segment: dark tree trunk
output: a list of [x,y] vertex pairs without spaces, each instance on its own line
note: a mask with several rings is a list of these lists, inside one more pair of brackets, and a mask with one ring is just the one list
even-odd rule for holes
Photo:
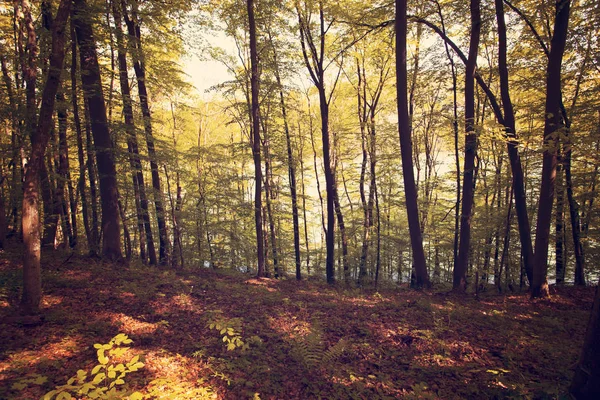
[[140,100],[149,159],[150,163],[155,206],[159,231],[159,261],[161,265],[167,265],[169,260],[170,251],[167,227],[166,223],[162,189],[158,166],[153,133],[151,115],[148,99],[148,94],[146,84],[146,76],[144,56],[144,52],[141,41],[141,31],[137,16],[137,1],[132,2],[133,7],[131,19],[126,12],[125,2],[122,2],[123,8],[122,10],[124,19],[128,29],[128,33],[133,43],[131,51],[134,69],[137,79],[138,95]]
[[406,60],[407,18],[406,14],[407,4],[406,0],[395,0],[396,12],[395,29],[397,94],[399,132],[406,203],[414,265],[416,272],[416,287],[429,287],[430,283],[427,270],[419,219],[417,196],[417,192],[414,175],[412,157],[412,145],[407,96],[407,75]]
[[286,143],[288,163],[288,173],[292,204],[293,227],[296,279],[301,281],[301,268],[300,245],[299,216],[297,196],[296,169],[293,156],[290,132],[288,122],[286,106],[277,57],[277,52],[272,40],[271,35],[269,31],[269,37],[273,50],[275,74],[276,82],[278,87],[280,103],[284,125],[284,130],[286,139]]
[[99,177],[102,214],[102,257],[112,261],[122,261],[120,242],[120,219],[118,207],[118,198],[116,172],[113,147],[109,131],[105,105],[101,82],[100,68],[98,63],[96,46],[92,28],[88,21],[89,11],[85,0],[75,0],[74,16],[75,28],[79,47],[81,67],[82,72],[81,77],[84,94],[88,102],[91,127],[94,140]]
[[503,4],[502,0],[495,0],[496,13],[498,25],[499,53],[498,65],[499,65],[500,84],[502,103],[504,111],[504,124],[506,133],[508,138],[507,143],[507,148],[512,171],[515,205],[519,228],[519,233],[525,268],[529,282],[532,283],[533,273],[533,249],[531,237],[531,228],[527,211],[526,194],[525,190],[523,169],[518,151],[518,143],[516,135],[515,117],[509,90],[509,78],[507,56],[507,38]]
[[86,194],[85,173],[86,165],[84,159],[84,151],[80,117],[79,116],[79,109],[77,91],[77,45],[73,21],[71,20],[70,26],[71,46],[71,69],[70,73],[71,81],[71,98],[73,113],[73,118],[75,127],[77,142],[79,169],[78,190],[81,199],[84,227],[89,250],[95,247],[92,238],[92,233],[90,228],[88,203]]
[[579,209],[579,205],[574,197],[571,167],[572,161],[572,148],[569,137],[567,140],[568,142],[565,151],[564,170],[565,174],[567,198],[569,205],[569,212],[571,224],[571,229],[574,247],[574,253],[576,261],[574,281],[575,285],[585,285],[585,277],[584,273],[585,269],[585,261],[583,253],[583,249],[581,239],[581,222]]
[[38,313],[42,295],[41,288],[41,268],[40,264],[41,254],[40,238],[39,201],[40,171],[53,123],[53,117],[56,95],[60,84],[65,52],[65,32],[66,22],[70,13],[71,0],[62,0],[59,6],[52,31],[52,49],[50,57],[50,68],[42,96],[42,100],[37,127],[32,136],[32,148],[25,178],[22,210],[23,238],[25,244],[23,259],[23,291],[21,304],[25,313],[32,314]]
[[465,80],[465,128],[466,132],[464,166],[461,220],[458,263],[454,266],[453,283],[453,289],[464,293],[467,286],[466,275],[469,258],[471,222],[473,208],[475,160],[477,149],[477,136],[475,122],[475,84],[476,62],[479,45],[481,24],[479,0],[471,0],[470,4],[471,20],[471,30],[468,61],[466,65]]
[[[156,265],[157,261],[156,252],[150,220],[149,210],[143,173],[134,121],[132,100],[130,91],[125,46],[121,25],[122,18],[121,11],[117,3],[113,1],[113,12],[118,50],[118,60],[120,87],[123,104],[123,112],[127,137],[127,144],[130,164],[132,169],[133,181],[136,200],[139,200],[139,208],[136,206],[138,218],[138,224],[143,225],[143,230],[140,230],[140,247],[142,260],[146,260],[144,254],[146,247],[150,265]],[[145,237],[145,246],[142,237]]]
[[570,0],[558,0],[556,4],[556,15],[547,70],[544,140],[544,150],[542,170],[542,178],[536,228],[535,251],[532,290],[531,297],[549,297],[549,290],[547,280],[547,266],[550,229],[557,161],[557,143],[560,131],[563,127],[561,119],[561,66],[566,42],[570,12]]
[[600,281],[596,292],[586,333],[582,350],[569,391],[578,399],[592,399],[600,397]]
[[559,285],[563,284],[565,279],[565,274],[564,233],[564,196],[563,173],[562,163],[560,161],[557,166],[556,193],[556,197],[557,201],[555,215],[555,250],[556,284]]
[[252,97],[251,101],[252,131],[252,148],[255,172],[255,202],[254,206],[255,212],[255,226],[257,245],[257,276],[261,277],[265,275],[265,264],[264,245],[262,219],[262,200],[261,193],[262,179],[261,150],[260,146],[261,142],[260,134],[259,107],[259,72],[257,47],[256,38],[256,26],[254,14],[254,4],[253,0],[247,0],[247,9],[249,21],[250,48],[251,60],[251,91]]

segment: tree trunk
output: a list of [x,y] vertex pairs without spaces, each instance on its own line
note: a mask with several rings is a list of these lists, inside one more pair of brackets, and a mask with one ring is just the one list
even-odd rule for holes
[[53,123],[53,115],[57,91],[60,85],[65,53],[65,29],[67,19],[70,13],[71,0],[62,0],[59,6],[52,31],[52,49],[50,57],[50,68],[42,96],[42,100],[37,127],[32,136],[32,147],[27,170],[25,177],[22,211],[23,237],[25,247],[23,257],[23,292],[21,302],[24,312],[28,314],[38,313],[42,295],[41,288],[41,268],[40,264],[41,254],[40,238],[39,201],[40,171]]
[[555,215],[555,257],[556,279],[556,284],[559,285],[563,284],[565,279],[565,269],[564,246],[565,248],[564,239],[564,199],[563,172],[562,164],[560,161],[557,166],[556,193],[556,197],[557,201]]
[[420,228],[417,197],[417,192],[414,175],[412,157],[412,145],[407,96],[407,76],[406,59],[407,19],[406,14],[407,4],[406,0],[396,0],[396,13],[395,28],[397,94],[397,104],[398,110],[399,132],[406,203],[414,265],[416,272],[416,287],[429,287],[430,283],[427,271],[425,256],[423,248],[423,241]]
[[102,257],[112,261],[122,261],[120,242],[120,218],[118,208],[118,198],[116,172],[113,148],[109,130],[98,62],[96,46],[92,28],[88,21],[89,10],[85,0],[75,0],[74,19],[77,38],[79,45],[81,68],[82,72],[81,77],[84,94],[88,102],[92,134],[93,135],[99,176],[102,214]]
[[540,196],[537,219],[535,246],[535,257],[533,274],[532,293],[532,298],[543,297],[549,297],[549,290],[547,280],[547,269],[549,238],[551,218],[554,195],[554,183],[556,175],[557,157],[557,143],[560,131],[562,128],[560,104],[561,100],[561,66],[566,42],[570,10],[570,0],[558,0],[556,4],[556,15],[547,70],[544,139],[544,148]]
[[[125,123],[125,128],[127,135],[127,144],[130,163],[132,170],[134,189],[136,192],[136,198],[139,198],[139,210],[136,205],[138,217],[138,224],[143,224],[143,232],[140,230],[140,240],[141,252],[144,252],[142,237],[145,237],[149,262],[150,265],[157,265],[157,259],[151,224],[145,184],[134,121],[132,100],[129,85],[127,62],[124,39],[121,27],[122,15],[117,3],[113,1],[113,13],[118,51],[118,57],[119,77],[121,93],[123,104],[123,112]],[[142,260],[147,259],[142,253]]]
[[255,202],[254,206],[255,216],[255,226],[257,246],[257,276],[261,277],[265,275],[265,266],[264,245],[262,219],[262,200],[261,193],[262,179],[261,150],[260,146],[261,140],[260,136],[259,105],[259,72],[257,47],[256,38],[256,27],[254,13],[254,0],[247,0],[247,9],[249,21],[250,50],[251,58],[251,91],[252,97],[251,101],[252,133],[252,150],[254,162],[255,174]]
[[502,0],[495,0],[496,13],[498,24],[499,50],[499,56],[498,63],[499,67],[501,98],[504,111],[504,124],[507,137],[507,149],[511,166],[513,180],[512,184],[514,188],[514,198],[519,230],[522,252],[526,271],[528,279],[531,285],[533,274],[533,263],[534,257],[531,236],[531,228],[527,210],[526,194],[525,190],[523,169],[519,155],[514,112],[509,90],[509,78],[507,56],[507,38],[503,4]]
[[132,2],[133,8],[131,18],[127,14],[124,0],[122,6],[123,16],[128,29],[128,33],[133,43],[131,52],[137,81],[138,91],[142,113],[147,146],[151,169],[152,183],[157,220],[159,231],[159,261],[161,265],[167,265],[169,260],[170,253],[167,227],[166,223],[162,189],[158,166],[152,127],[152,119],[148,99],[148,94],[146,86],[146,76],[144,56],[144,51],[142,47],[140,26],[137,19],[137,1]]
[[454,290],[465,293],[467,285],[466,275],[469,258],[471,222],[473,208],[475,160],[477,149],[477,135],[475,123],[475,82],[474,77],[476,70],[476,62],[479,45],[481,24],[479,0],[471,0],[470,4],[471,20],[471,33],[468,58],[466,66],[465,79],[465,132],[466,130],[462,202],[458,263],[454,266],[453,283]]
[[84,152],[83,141],[79,111],[77,91],[77,45],[73,21],[71,20],[70,26],[71,46],[71,69],[70,73],[71,81],[71,98],[73,113],[73,119],[75,127],[77,142],[78,154],[79,170],[78,189],[81,200],[84,228],[88,245],[88,249],[94,248],[92,237],[92,232],[90,227],[88,203],[85,188],[85,173],[86,165],[84,159]]

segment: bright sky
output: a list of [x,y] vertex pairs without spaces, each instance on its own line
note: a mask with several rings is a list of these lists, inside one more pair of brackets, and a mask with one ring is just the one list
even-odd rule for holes
[[[184,72],[190,77],[190,81],[196,88],[200,97],[207,100],[215,94],[206,92],[210,87],[228,80],[232,78],[226,67],[222,63],[210,59],[208,55],[202,59],[192,53],[183,60]],[[219,47],[223,49],[229,54],[234,54],[235,50],[235,44],[231,38],[226,37],[224,33],[219,33],[215,35],[206,36],[205,39],[212,47]]]

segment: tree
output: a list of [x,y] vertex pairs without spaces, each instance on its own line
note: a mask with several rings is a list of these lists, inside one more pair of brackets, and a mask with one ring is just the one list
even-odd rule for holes
[[38,209],[39,205],[40,170],[44,161],[44,156],[53,124],[52,114],[53,115],[57,92],[60,85],[65,53],[65,40],[66,23],[70,12],[71,0],[61,0],[52,28],[52,46],[50,58],[50,66],[41,100],[42,101],[36,128],[32,133],[32,147],[25,176],[22,215],[24,249],[23,260],[23,293],[21,303],[26,314],[33,314],[38,313],[42,295],[41,290],[41,247],[40,238],[41,228]]
[[547,67],[545,116],[544,135],[544,147],[540,198],[537,217],[533,279],[531,290],[532,297],[549,297],[549,292],[547,278],[549,238],[557,162],[558,139],[561,131],[564,127],[561,117],[561,66],[566,43],[571,0],[558,0],[556,4],[556,10],[554,27]]
[[247,5],[249,26],[251,64],[251,106],[252,128],[252,152],[254,161],[255,175],[255,201],[254,205],[256,238],[257,260],[257,275],[260,277],[265,275],[265,264],[263,244],[262,217],[262,189],[261,140],[260,132],[259,95],[259,73],[258,56],[256,38],[256,26],[254,14],[254,4],[253,0],[247,0]]
[[74,22],[79,49],[82,74],[81,78],[84,95],[89,107],[89,114],[95,149],[99,175],[102,216],[102,255],[105,259],[113,261],[122,261],[121,244],[120,220],[118,200],[118,194],[114,150],[109,130],[96,47],[92,26],[89,20],[89,9],[85,0],[74,0]]
[[408,84],[406,63],[407,21],[407,0],[396,0],[395,4],[396,10],[395,28],[396,68],[398,123],[402,162],[402,167],[405,191],[406,204],[414,266],[416,274],[416,287],[429,287],[430,283],[426,265],[422,235],[420,227],[417,199],[417,192],[414,175],[412,157],[412,145],[407,96]]

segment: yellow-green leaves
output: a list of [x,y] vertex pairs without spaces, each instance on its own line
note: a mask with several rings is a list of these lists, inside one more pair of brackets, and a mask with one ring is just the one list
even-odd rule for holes
[[130,361],[125,364],[121,363],[110,363],[111,359],[118,359],[123,357],[129,349],[126,345],[131,344],[132,340],[125,334],[119,334],[106,344],[94,344],[97,354],[98,365],[93,368],[90,375],[91,381],[87,382],[88,374],[85,370],[78,370],[76,375],[68,380],[66,385],[57,386],[55,390],[47,393],[42,399],[47,400],[71,399],[73,394],[77,397],[83,395],[91,399],[123,399],[138,400],[143,398],[142,394],[138,392],[129,394],[127,390],[125,378],[128,373],[137,371],[144,366],[139,355],[133,356]]

